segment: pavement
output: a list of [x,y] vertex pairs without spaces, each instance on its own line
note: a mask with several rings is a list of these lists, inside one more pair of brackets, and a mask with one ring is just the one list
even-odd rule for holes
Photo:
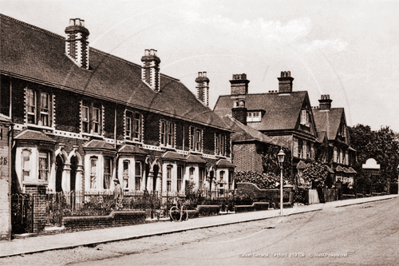
[[[158,235],[168,234],[192,230],[233,224],[280,217],[280,209],[261,211],[231,214],[197,218],[182,222],[165,222],[149,223],[137,225],[77,232],[51,235],[46,235],[22,239],[16,239],[0,242],[0,258],[4,257],[35,253],[53,250],[74,248],[81,246],[94,246],[100,244],[118,241],[129,240]],[[387,195],[354,199],[350,199],[319,204],[296,206],[292,208],[287,208],[283,210],[283,216],[287,216],[292,215],[322,210],[326,208],[335,208],[397,198],[399,195]]]

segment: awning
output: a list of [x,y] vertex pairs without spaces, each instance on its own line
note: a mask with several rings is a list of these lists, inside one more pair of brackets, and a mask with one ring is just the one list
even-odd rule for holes
[[335,170],[337,172],[344,172],[344,169],[339,165],[338,165]]
[[348,168],[348,169],[350,173],[355,174],[357,174],[357,172],[351,167]]

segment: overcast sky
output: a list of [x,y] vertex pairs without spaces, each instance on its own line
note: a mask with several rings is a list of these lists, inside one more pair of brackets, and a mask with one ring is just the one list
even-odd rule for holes
[[237,1],[199,0],[182,1],[120,0],[74,1],[64,0],[41,1],[37,0],[23,1],[0,0],[1,13],[64,36],[64,31],[70,18],[83,18],[90,32],[89,41],[91,46],[141,65],[144,49],[155,48],[161,60],[161,72],[179,79],[195,94],[195,79],[200,71],[207,71],[210,82],[210,106],[212,110],[219,95],[230,94],[230,80],[233,74],[246,73],[249,80],[249,93],[260,93],[278,89],[278,77],[281,71],[290,71],[294,79],[294,91],[308,90],[312,106],[318,105],[321,94],[330,94],[333,107],[344,107],[348,125],[364,124],[378,130],[381,126],[390,126],[394,131],[399,132],[399,1],[367,0],[333,1],[316,0],[312,1],[254,0]]

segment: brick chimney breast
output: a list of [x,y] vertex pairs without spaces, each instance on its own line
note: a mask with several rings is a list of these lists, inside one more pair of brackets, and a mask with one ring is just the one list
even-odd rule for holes
[[142,73],[142,80],[150,87],[155,91],[160,91],[160,68],[159,66],[161,61],[159,57],[157,55],[157,50],[153,49],[145,49],[145,53],[141,60],[143,62]]
[[291,77],[291,72],[289,71],[282,71],[281,74],[282,75],[278,78],[279,82],[279,93],[291,93],[293,88],[293,82],[294,78]]
[[89,46],[88,37],[90,33],[84,24],[84,20],[78,18],[74,19],[70,19],[69,26],[64,30],[67,35],[66,42],[65,50],[66,48],[66,55],[76,64],[80,67],[87,69],[89,69]]
[[232,109],[232,117],[238,121],[245,125],[247,125],[247,109],[245,106],[245,101],[242,99],[237,99],[234,104],[234,106]]
[[332,99],[330,99],[330,95],[328,94],[324,94],[326,95],[321,95],[321,99],[319,101],[319,109],[322,110],[329,110],[331,109],[331,105]]
[[248,83],[251,81],[247,80],[247,77],[245,73],[241,74],[233,74],[232,80],[230,80],[231,86],[231,95],[243,95],[248,94]]
[[207,76],[207,72],[203,71],[205,72],[198,72],[198,76],[195,80],[195,81],[197,84],[197,96],[198,100],[202,102],[205,106],[209,107],[209,83],[210,81],[208,77]]

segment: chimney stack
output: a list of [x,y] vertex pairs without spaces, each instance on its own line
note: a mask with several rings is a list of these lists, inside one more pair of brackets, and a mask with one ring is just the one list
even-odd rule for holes
[[195,81],[197,84],[197,97],[205,106],[209,107],[209,78],[207,78],[207,72],[203,71],[205,72],[198,72],[198,76],[195,80]]
[[238,121],[245,125],[247,125],[247,109],[245,106],[245,101],[242,99],[238,99],[234,102],[234,106],[232,109],[232,117]]
[[279,82],[279,93],[290,93],[292,92],[293,82],[294,78],[291,77],[291,72],[289,71],[282,71],[281,73],[281,77],[278,78]]
[[159,57],[157,55],[157,50],[153,49],[145,49],[145,53],[141,60],[143,62],[142,73],[142,80],[155,91],[160,91],[160,69],[159,65],[161,61]]
[[326,95],[321,95],[321,99],[319,101],[319,109],[322,110],[330,110],[331,108],[331,104],[332,100],[330,99],[330,95],[328,94],[324,94]]
[[80,67],[87,69],[89,69],[89,50],[88,41],[89,31],[85,28],[84,24],[84,20],[78,18],[74,19],[70,19],[69,27],[66,27],[65,32],[67,34],[66,43],[65,50],[66,48],[66,55],[76,64]]
[[231,87],[231,95],[243,95],[248,94],[248,83],[250,82],[247,78],[245,73],[241,74],[233,74],[233,77],[231,81],[230,79]]

